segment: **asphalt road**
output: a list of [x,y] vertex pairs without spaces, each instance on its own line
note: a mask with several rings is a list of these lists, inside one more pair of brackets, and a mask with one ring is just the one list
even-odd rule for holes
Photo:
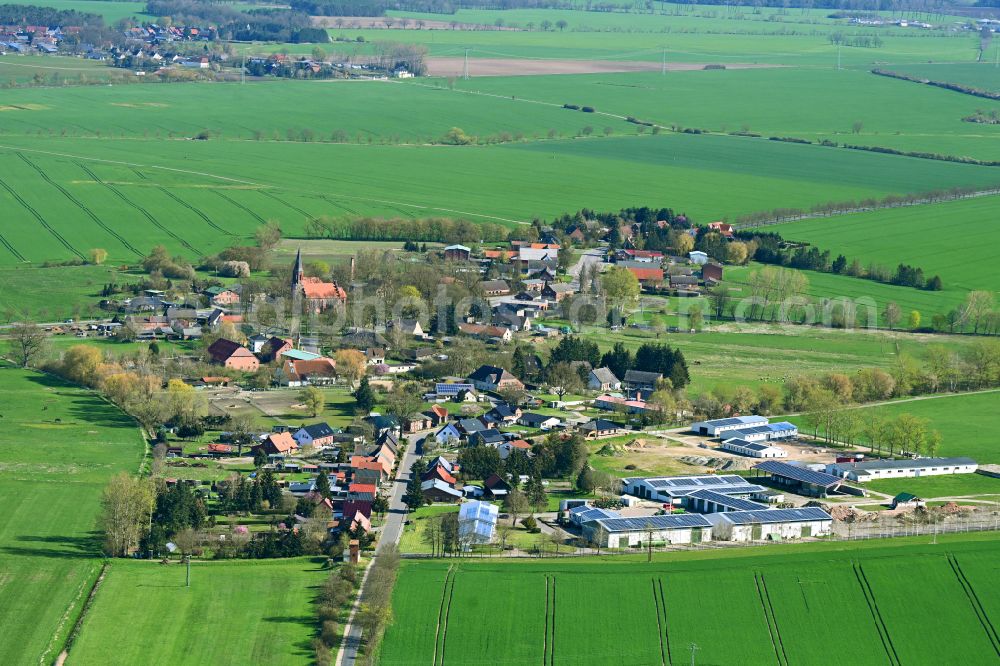
[[[410,469],[419,456],[417,452],[417,441],[425,435],[407,435],[408,444],[398,467],[396,476],[393,480],[389,500],[389,509],[385,523],[380,529],[379,539],[375,552],[375,558],[389,545],[397,545],[402,535],[407,514],[407,510],[402,500],[410,476]],[[344,630],[344,639],[335,663],[339,666],[343,665],[352,666],[356,663],[357,655],[361,640],[361,629],[354,620],[367,580],[368,567],[361,582],[361,589]]]

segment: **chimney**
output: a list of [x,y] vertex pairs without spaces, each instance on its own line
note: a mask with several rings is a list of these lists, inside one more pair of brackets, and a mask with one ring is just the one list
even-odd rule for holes
[[352,284],[355,280],[355,258],[353,255],[350,260],[350,281]]

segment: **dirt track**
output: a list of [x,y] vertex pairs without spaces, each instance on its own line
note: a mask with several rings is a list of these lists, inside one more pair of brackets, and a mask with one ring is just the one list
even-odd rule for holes
[[[469,58],[469,75],[473,77],[478,76],[515,76],[528,75],[573,74],[661,71],[661,63],[649,61],[568,60],[549,60],[485,58]],[[465,58],[460,57],[427,57],[428,74],[432,76],[462,76]],[[704,69],[706,63],[667,63],[667,71],[687,71]],[[772,67],[777,65],[735,63],[724,66],[728,69],[742,69]]]

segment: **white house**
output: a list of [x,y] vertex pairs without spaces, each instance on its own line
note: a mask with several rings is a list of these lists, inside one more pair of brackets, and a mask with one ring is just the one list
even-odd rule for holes
[[518,424],[528,427],[543,430],[548,430],[562,425],[562,421],[556,417],[548,415],[526,412],[521,415],[517,420]]
[[582,531],[585,538],[590,542],[609,548],[618,548],[644,545],[648,540],[655,544],[698,543],[712,538],[712,525],[704,516],[697,514],[678,514],[627,518],[604,518],[591,520],[583,524]]
[[699,265],[705,265],[708,261],[708,255],[704,252],[696,250],[689,252],[689,258],[692,263]]
[[786,451],[779,447],[767,444],[751,442],[737,438],[723,440],[721,448],[727,451],[741,455],[757,458],[784,458],[788,455]]
[[833,463],[826,466],[826,472],[832,475],[858,482],[864,482],[879,479],[917,477],[951,474],[962,474],[973,473],[979,468],[975,460],[963,457],[951,458],[925,458],[898,460],[875,460],[856,462]]
[[833,518],[819,507],[785,509],[770,509],[747,511],[731,511],[707,514],[705,518],[714,526],[712,532],[716,540],[743,542],[768,539],[775,540],[830,535]]
[[765,417],[754,415],[742,416],[710,420],[698,422],[693,422],[690,427],[691,431],[701,435],[717,437],[725,432],[749,427],[765,425],[770,421]]

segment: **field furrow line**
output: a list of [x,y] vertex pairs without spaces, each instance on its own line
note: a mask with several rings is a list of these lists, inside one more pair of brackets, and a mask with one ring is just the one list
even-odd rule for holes
[[94,181],[108,189],[112,193],[123,202],[136,210],[155,226],[163,231],[176,240],[187,249],[199,255],[205,254],[194,247],[179,235],[169,229],[165,226],[143,207],[134,202],[122,193],[115,187],[99,178],[92,170],[82,163],[76,161],[76,164],[88,174]]
[[543,638],[543,666],[548,666],[549,662],[549,650],[550,612],[550,581],[549,576],[545,576],[545,612]]
[[256,219],[262,224],[266,224],[266,220],[258,214],[247,207],[221,192],[217,190],[211,190],[216,194],[238,208],[239,208]]
[[54,237],[66,248],[82,260],[85,260],[85,256],[74,247],[41,216],[40,213],[29,204],[12,188],[4,181],[0,179],[0,187],[2,187],[42,225]]
[[442,592],[437,621],[435,635],[434,654],[433,652],[432,664],[436,666],[438,662],[438,648],[440,641],[441,631],[448,591],[448,587],[453,571],[455,565],[451,565],[447,570]]
[[353,209],[339,201],[333,199],[324,195],[320,198],[325,201],[346,211],[351,214],[356,215],[360,215],[359,211]]
[[666,666],[666,655],[664,645],[664,629],[661,615],[660,600],[658,595],[656,579],[651,579],[652,591],[657,623],[657,634],[660,648],[661,662],[661,666]]
[[665,601],[665,595],[663,587],[663,581],[661,577],[658,581],[660,604],[662,609],[663,617],[663,636],[666,649],[666,658],[668,666],[672,664],[672,656],[670,644],[669,626],[667,609]]
[[454,593],[455,584],[458,572],[454,572],[451,577],[448,594],[447,606],[445,610],[443,624],[441,630],[441,635],[440,666],[444,666],[447,636],[447,632],[450,619],[450,614]]
[[294,211],[302,215],[307,219],[312,219],[314,216],[300,208],[266,190],[259,190],[260,193],[272,199]]
[[776,616],[763,573],[759,573],[760,586],[763,592],[763,597],[773,625],[775,634],[777,636],[778,642],[785,664],[788,664],[789,662],[785,649]]
[[554,666],[555,647],[556,615],[557,617],[556,596],[556,577],[552,575],[552,607],[551,630],[551,636],[549,642],[549,664]]
[[866,601],[884,648],[891,664],[897,666],[901,663],[878,607],[874,594],[860,564],[858,563],[853,563],[853,568],[855,575]]
[[164,187],[158,185],[158,189],[167,196],[199,217],[209,225],[220,232],[230,236],[236,236],[213,221],[200,210],[182,199]]
[[782,651],[779,645],[780,639],[776,636],[777,631],[765,600],[758,573],[754,572],[754,578],[755,586],[757,591],[762,611],[763,611],[771,643],[774,650],[776,659],[779,666],[786,666],[786,662],[783,657]]
[[1000,639],[993,624],[981,603],[970,581],[969,581],[957,560],[953,554],[949,554],[948,559],[949,563],[969,601],[972,606],[974,611],[998,656],[1000,656]]
[[122,236],[110,227],[91,210],[74,196],[60,184],[52,180],[50,176],[42,169],[35,164],[22,153],[18,152],[17,156],[36,172],[44,181],[59,191],[93,221],[110,235],[117,239],[124,247],[139,256],[143,256],[141,252],[130,243]]

